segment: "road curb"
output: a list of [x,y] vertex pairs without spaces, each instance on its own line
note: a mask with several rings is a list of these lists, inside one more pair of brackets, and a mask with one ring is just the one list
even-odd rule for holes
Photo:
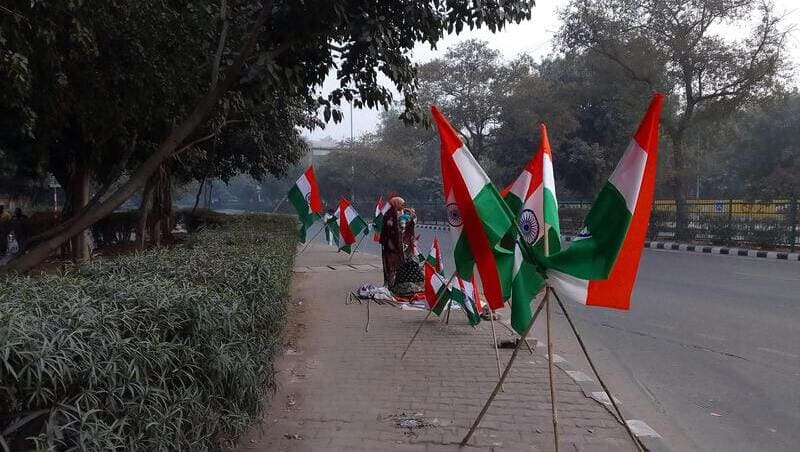
[[[619,419],[611,403],[608,395],[596,381],[590,376],[572,366],[568,361],[554,352],[553,357],[554,364],[565,373],[579,386],[586,397],[591,398],[605,407],[615,418]],[[666,444],[662,436],[644,421],[639,419],[615,397],[615,401],[627,423],[635,435],[650,452],[667,452],[672,450]],[[536,349],[546,358],[548,357],[546,343],[534,337],[529,338],[536,341]]]
[[[674,242],[644,241],[644,247],[647,248],[661,250],[691,252],[707,254],[724,255],[735,257],[748,257],[779,260],[794,261],[800,262],[800,253],[795,253],[768,251],[705,245],[686,244]],[[448,231],[451,227],[442,225],[417,225],[416,228],[435,230]],[[575,236],[566,236],[565,241],[569,242],[573,240]]]

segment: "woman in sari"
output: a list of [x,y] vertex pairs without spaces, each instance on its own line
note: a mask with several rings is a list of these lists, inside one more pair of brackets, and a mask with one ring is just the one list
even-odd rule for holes
[[413,299],[424,290],[424,277],[417,258],[415,223],[416,218],[413,209],[404,209],[404,200],[396,197],[389,201],[393,208],[385,215],[380,241],[383,247],[382,252],[384,268],[384,283],[394,294],[402,298]]
[[389,200],[391,207],[384,216],[379,240],[382,250],[382,257],[384,276],[384,286],[390,289],[394,286],[398,270],[404,261],[403,242],[399,222],[399,218],[403,212],[404,200],[399,197],[394,197]]

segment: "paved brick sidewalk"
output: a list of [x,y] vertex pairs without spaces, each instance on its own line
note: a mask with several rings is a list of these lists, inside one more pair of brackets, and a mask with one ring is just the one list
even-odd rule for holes
[[[347,256],[316,244],[298,258],[293,284],[295,308],[287,328],[288,352],[278,361],[279,389],[271,403],[264,424],[248,433],[240,442],[238,450],[255,451],[438,451],[459,450],[458,444],[496,383],[497,373],[488,321],[473,330],[458,311],[453,311],[449,325],[430,319],[403,362],[397,358],[425,313],[372,305],[370,331],[365,333],[365,305],[344,305],[344,296],[361,282],[381,282],[380,259],[358,253],[348,267]],[[505,391],[497,397],[467,450],[553,451],[553,437],[545,358],[522,351],[505,385]],[[635,450],[624,429],[602,405],[587,397],[567,375],[557,369],[556,377],[562,451],[622,451]],[[411,417],[427,426],[406,428],[397,426],[398,417]],[[511,350],[501,350],[501,359],[508,360]],[[511,336],[499,326],[503,338]]]

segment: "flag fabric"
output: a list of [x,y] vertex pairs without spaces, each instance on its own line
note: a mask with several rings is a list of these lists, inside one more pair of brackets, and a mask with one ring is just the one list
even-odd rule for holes
[[380,240],[380,236],[382,229],[383,220],[384,216],[392,206],[388,202],[384,203],[382,195],[378,200],[375,211],[373,223],[373,230],[374,232],[373,239],[376,243]]
[[523,170],[519,177],[509,186],[503,190],[503,196],[510,209],[517,219],[522,236],[536,251],[543,255],[545,226],[548,230],[549,254],[560,251],[561,245],[558,209],[553,171],[553,158],[545,124],[540,124],[540,143],[536,153]]
[[530,323],[532,316],[531,304],[537,294],[545,284],[544,280],[538,271],[536,265],[528,259],[524,257],[519,242],[515,247],[512,288],[511,309],[511,326],[518,334],[523,335]]
[[325,224],[326,230],[326,235],[329,233],[338,250],[340,242],[340,235],[338,223],[339,213],[338,208],[331,217],[327,220]]
[[432,244],[431,249],[428,255],[425,260],[434,268],[437,273],[442,273],[444,269],[437,235],[435,235]]
[[546,262],[550,284],[560,295],[587,305],[626,309],[630,308],[630,297],[637,272],[648,224],[654,192],[657,158],[659,118],[664,95],[656,93],[633,139],[605,185],[601,190],[585,220],[583,230],[569,248],[550,257]]
[[469,323],[473,326],[477,325],[480,321],[480,313],[477,306],[476,299],[476,288],[474,284],[474,276],[472,282],[463,279],[456,275],[450,287],[451,298],[452,302],[457,303],[465,313]]
[[337,217],[337,224],[341,240],[339,244],[340,250],[348,253],[352,253],[352,246],[356,241],[356,236],[367,228],[367,224],[350,204],[348,200],[341,196],[339,207],[339,211]]
[[471,279],[475,265],[480,276],[487,302],[494,309],[502,308],[504,301],[504,288],[510,287],[511,277],[510,271],[503,271],[511,266],[499,265],[495,253],[513,253],[500,247],[500,240],[509,233],[513,226],[513,217],[508,207],[488,177],[449,123],[438,109],[433,105],[432,114],[437,125],[441,141],[440,153],[443,183],[448,219],[453,234],[455,270],[462,278]]
[[428,263],[424,262],[425,284],[425,295],[428,306],[437,316],[440,315],[450,299],[450,290],[447,286],[443,276],[435,271],[435,269]]
[[296,210],[298,214],[301,225],[300,232],[300,238],[301,242],[305,242],[306,238],[306,232],[321,216],[323,208],[320,194],[314,171],[313,166],[309,166],[296,182],[294,186],[289,190],[287,197]]

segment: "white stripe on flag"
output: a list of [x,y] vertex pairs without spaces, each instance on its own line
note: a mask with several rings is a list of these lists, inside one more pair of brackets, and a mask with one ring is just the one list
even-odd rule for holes
[[525,169],[522,173],[514,182],[509,191],[514,194],[524,203],[525,199],[527,195],[528,188],[532,180],[532,174]]
[[452,154],[456,167],[465,183],[469,192],[471,199],[475,199],[477,195],[490,181],[488,177],[478,163],[464,145]]
[[348,224],[351,224],[353,220],[357,217],[358,217],[358,213],[351,207],[353,206],[348,206],[345,210],[345,217],[347,221]]
[[556,291],[560,296],[582,304],[587,304],[589,281],[577,278],[567,274],[550,269],[547,273],[549,283]]
[[550,154],[544,153],[543,164],[543,187],[549,189],[555,198],[555,184],[554,179],[553,164],[550,158]]
[[296,183],[301,193],[303,194],[304,198],[307,198],[309,193],[311,192],[311,186],[304,172]]
[[635,209],[641,185],[647,159],[647,154],[634,139],[631,143],[612,174],[609,178],[609,182],[612,183],[624,198],[629,212],[633,213]]

